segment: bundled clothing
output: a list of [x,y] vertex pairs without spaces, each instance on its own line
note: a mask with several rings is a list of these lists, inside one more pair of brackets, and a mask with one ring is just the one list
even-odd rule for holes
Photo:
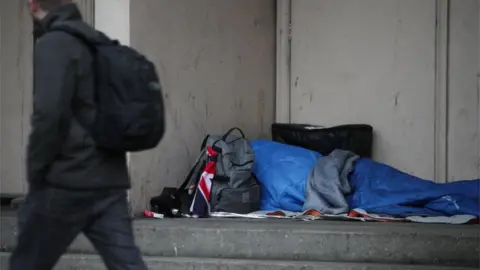
[[314,209],[325,214],[337,214],[348,213],[350,209],[346,197],[352,193],[352,189],[349,180],[349,175],[354,169],[355,163],[360,157],[352,152],[341,150],[334,150],[331,154],[318,160],[309,176],[306,191],[306,196],[302,211],[306,211]]

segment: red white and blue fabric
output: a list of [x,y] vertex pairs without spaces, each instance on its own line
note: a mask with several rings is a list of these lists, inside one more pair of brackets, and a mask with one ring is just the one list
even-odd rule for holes
[[208,157],[206,165],[201,175],[194,197],[190,210],[191,214],[196,217],[210,217],[210,197],[211,193],[212,181],[216,171],[216,158],[219,154],[211,147],[206,147]]

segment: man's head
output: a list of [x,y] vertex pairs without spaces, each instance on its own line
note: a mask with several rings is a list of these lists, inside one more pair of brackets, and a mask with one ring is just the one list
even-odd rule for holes
[[62,5],[67,3],[71,3],[73,1],[71,0],[29,0],[30,11],[31,11],[33,17],[38,20],[42,20],[49,12],[56,9]]

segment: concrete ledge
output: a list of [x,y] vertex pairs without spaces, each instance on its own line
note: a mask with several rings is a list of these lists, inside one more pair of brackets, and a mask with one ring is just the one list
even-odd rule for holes
[[[319,262],[272,261],[241,260],[227,259],[187,258],[163,258],[147,257],[145,258],[150,270],[189,270],[193,269],[198,270],[285,270],[474,270],[471,268],[459,268],[432,266],[389,265],[383,264],[349,263]],[[58,264],[55,269],[60,270],[66,269],[75,270],[103,270],[105,267],[100,257],[95,255],[65,255]],[[8,269],[8,260],[9,254],[5,253],[0,253],[0,269]]]
[[[479,268],[480,226],[425,225],[421,224],[374,223],[317,221],[309,222],[278,220],[217,220],[213,219],[195,220],[140,220],[135,223],[135,231],[138,244],[146,256],[244,259],[312,261],[360,262],[367,263],[437,265],[471,267]],[[14,249],[17,228],[15,218],[5,216],[1,221],[1,246],[5,252]],[[70,249],[71,252],[90,254],[95,252],[89,242],[83,236],[78,238]]]

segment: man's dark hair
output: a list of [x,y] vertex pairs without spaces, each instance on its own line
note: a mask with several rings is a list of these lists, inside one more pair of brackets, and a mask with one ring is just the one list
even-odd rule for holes
[[53,10],[63,5],[63,4],[70,3],[73,1],[71,0],[36,0],[37,5],[43,10],[48,12]]

